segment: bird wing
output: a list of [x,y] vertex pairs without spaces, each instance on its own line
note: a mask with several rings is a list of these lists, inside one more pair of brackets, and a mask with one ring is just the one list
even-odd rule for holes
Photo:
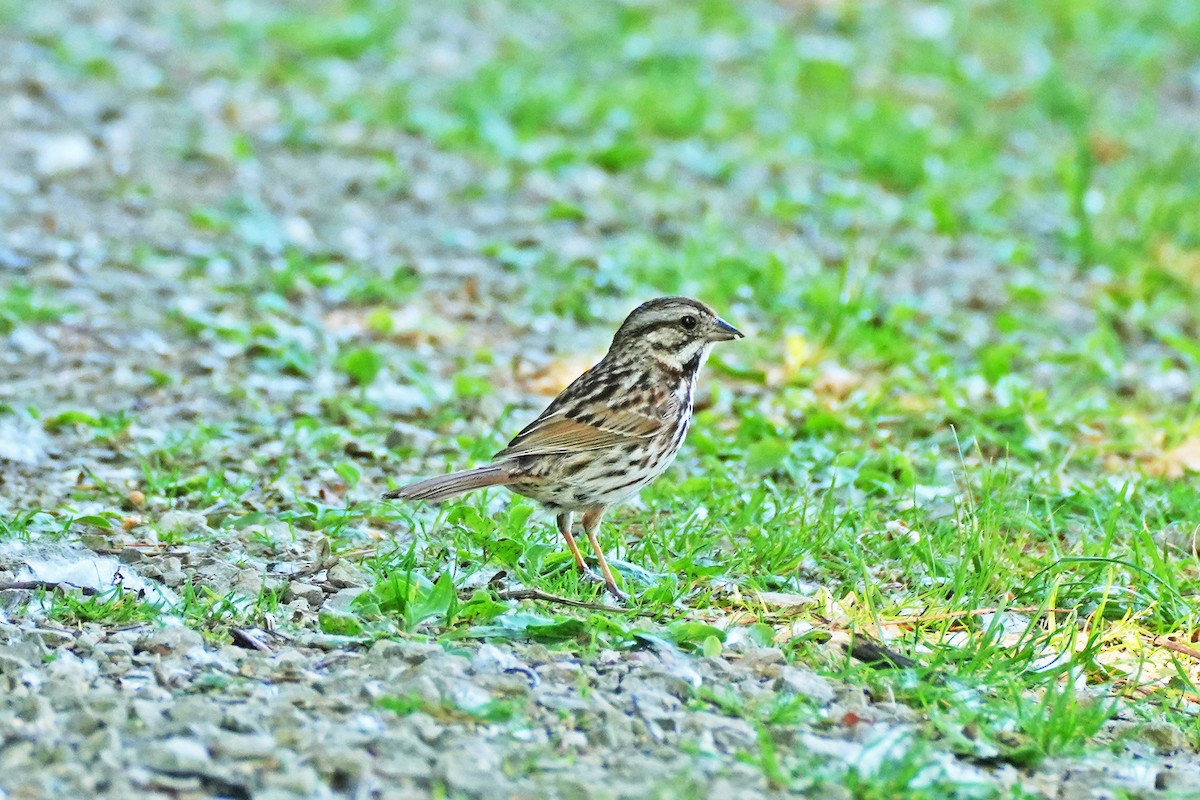
[[594,414],[577,414],[575,419],[568,418],[562,410],[538,418],[523,430],[502,450],[495,455],[496,460],[522,456],[569,453],[604,449],[652,437],[664,429],[670,420],[669,397],[659,406],[640,410],[630,409],[615,410],[598,405],[592,407]]

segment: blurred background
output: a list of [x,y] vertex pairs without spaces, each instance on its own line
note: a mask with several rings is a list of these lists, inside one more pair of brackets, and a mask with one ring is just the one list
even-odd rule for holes
[[[766,338],[744,349],[748,369],[792,368],[798,353],[778,346],[789,330],[848,359],[888,366],[941,354],[978,363],[989,381],[1016,368],[1026,376],[1083,348],[1105,352],[1086,377],[1146,385],[1120,373],[1124,348],[1174,341],[1157,355],[1196,370],[1194,298],[1200,280],[1197,133],[1200,117],[1200,11],[1188,0],[915,3],[811,2],[610,2],[551,6],[516,1],[480,3],[302,2],[6,4],[5,213],[6,278],[18,293],[46,281],[37,268],[14,268],[53,250],[68,270],[89,265],[163,280],[164,306],[196,328],[223,311],[219,298],[241,286],[267,317],[298,313],[307,302],[379,312],[400,310],[418,337],[462,319],[537,329],[533,346],[565,324],[603,322],[605,331],[641,298],[664,292],[696,293]],[[202,281],[216,293],[180,291],[188,281]]]
[[176,420],[314,419],[336,423],[413,456],[422,449],[392,425],[410,419],[478,455],[504,440],[505,410],[534,408],[598,356],[624,313],[651,295],[681,292],[701,297],[753,336],[716,357],[714,371],[739,388],[710,417],[711,450],[749,448],[751,469],[797,471],[823,436],[835,451],[881,423],[906,441],[884,464],[973,450],[1121,471],[1142,463],[1156,475],[1181,475],[1194,461],[1195,391],[1200,362],[1195,310],[1200,282],[1200,8],[1187,0],[920,3],[796,2],[406,3],[351,0],[343,3],[5,3],[0,140],[0,330],[8,339],[2,401],[60,410],[79,403],[123,432],[142,407]]

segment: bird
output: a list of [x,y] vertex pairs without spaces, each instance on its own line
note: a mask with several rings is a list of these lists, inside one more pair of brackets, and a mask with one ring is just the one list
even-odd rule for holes
[[[674,295],[649,300],[633,310],[617,330],[604,357],[567,386],[552,402],[485,465],[424,479],[386,492],[384,498],[439,503],[480,488],[499,486],[533,499],[555,515],[557,527],[584,579],[602,583],[617,600],[629,599],[618,587],[597,536],[606,510],[629,498],[660,476],[675,461],[692,419],[697,377],[714,344],[742,338],[743,334],[702,301]],[[572,530],[574,514],[581,514],[582,528],[596,556],[601,575],[597,576],[587,565]]]

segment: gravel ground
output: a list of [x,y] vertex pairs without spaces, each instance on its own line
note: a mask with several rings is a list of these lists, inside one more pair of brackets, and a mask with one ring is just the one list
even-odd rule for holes
[[[200,422],[230,431],[197,460],[252,480],[246,501],[269,513],[299,490],[317,498],[335,477],[320,457],[307,455],[288,420],[314,414],[345,390],[323,362],[306,378],[262,372],[252,353],[211,333],[194,335],[185,321],[256,312],[223,292],[287,246],[369,264],[409,264],[423,279],[415,301],[399,318],[417,353],[469,353],[486,342],[515,375],[548,362],[547,338],[562,340],[573,324],[550,315],[519,324],[523,313],[504,304],[520,274],[494,268],[481,243],[511,239],[513,229],[565,258],[595,257],[595,234],[619,235],[657,212],[653,200],[624,201],[619,178],[582,170],[556,189],[587,201],[592,229],[563,234],[529,205],[544,200],[537,176],[518,182],[398,133],[381,139],[350,127],[330,132],[327,146],[290,150],[268,135],[256,138],[252,163],[227,157],[241,125],[270,131],[280,99],[208,72],[204,48],[180,53],[171,4],[50,3],[0,40],[0,285],[34,285],[74,310],[60,320],[14,327],[0,349],[0,465],[0,516],[64,507],[77,517],[114,509],[87,490],[106,485],[127,496],[120,529],[74,526],[66,537],[49,535],[56,524],[39,517],[30,527],[47,535],[0,549],[0,582],[120,580],[129,588],[168,598],[190,586],[252,598],[268,587],[285,593],[275,632],[251,632],[238,644],[219,644],[174,621],[61,625],[46,616],[41,593],[20,589],[0,591],[0,797],[427,797],[436,791],[457,797],[783,797],[756,756],[763,744],[755,725],[693,702],[702,689],[725,692],[748,704],[800,698],[825,722],[772,727],[778,757],[843,762],[871,775],[908,747],[922,721],[908,708],[786,663],[778,650],[745,646],[715,657],[683,655],[667,647],[579,654],[536,645],[381,640],[361,647],[315,630],[317,609],[344,607],[370,580],[349,558],[327,566],[322,534],[264,524],[216,537],[223,509],[180,508],[168,493],[132,496],[144,477],[134,458]],[[1200,782],[1200,765],[1173,728],[1147,739],[1122,740],[1105,756],[1045,761],[1034,771],[943,754],[929,779],[1055,798],[1185,795]],[[288,335],[301,347],[323,353],[361,329],[362,320],[338,317],[330,299],[318,292],[297,298]],[[93,76],[37,36],[56,30],[105,44],[114,72]],[[230,230],[197,226],[195,208],[218,208],[233,197],[268,209],[261,226]],[[414,64],[462,32],[431,10],[414,9],[410,36]],[[117,442],[70,424],[46,427],[40,420],[78,408],[137,419]],[[397,389],[374,397],[386,413],[418,413],[424,400]],[[387,465],[368,461],[365,480],[346,499],[366,500],[383,488]],[[414,697],[445,712],[385,710],[379,700]],[[510,402],[537,405],[513,380],[481,418]],[[692,201],[713,211],[739,200],[699,188]],[[251,452],[289,461],[285,479],[248,460]],[[378,152],[407,179],[399,195],[388,189]],[[523,711],[506,719],[485,718],[498,702],[518,701]],[[571,350],[599,347],[604,332],[576,334]],[[345,445],[376,448],[383,438],[358,440],[344,430]],[[970,282],[961,282],[951,303],[971,304]],[[1119,715],[1104,735],[1112,737],[1133,723]],[[598,316],[625,304],[621,298],[600,300]],[[853,796],[851,790],[825,785],[825,797]],[[896,277],[917,285],[933,272]],[[401,425],[400,436],[428,435]]]
[[[751,703],[790,695],[806,698],[828,721],[818,729],[800,725],[774,728],[776,747],[845,762],[869,775],[887,769],[888,759],[905,748],[919,722],[909,707],[884,701],[787,664],[775,648],[749,648],[728,656],[698,659],[669,652],[601,652],[585,660],[538,645],[500,647],[489,644],[447,650],[433,642],[381,640],[360,651],[312,635],[306,643],[275,643],[269,653],[232,645],[207,646],[200,634],[181,626],[140,626],[119,630],[88,624],[76,629],[26,622],[0,625],[0,712],[2,785],[10,798],[155,796],[287,798],[300,797],[428,797],[434,785],[457,797],[784,797],[746,755],[759,749],[758,732],[746,721],[688,706],[699,687],[719,688]],[[1056,758],[1030,774],[1011,766],[964,762],[945,754],[928,769],[958,785],[1060,798],[1185,795],[1200,777],[1200,764],[1191,758],[1156,755],[1183,746],[1179,732],[1167,728],[1087,762]],[[499,698],[528,701],[520,718],[496,724],[417,711],[401,717],[376,708],[384,696],[413,696],[459,709],[481,709]],[[850,790],[827,785],[820,789],[825,797],[854,797]]]

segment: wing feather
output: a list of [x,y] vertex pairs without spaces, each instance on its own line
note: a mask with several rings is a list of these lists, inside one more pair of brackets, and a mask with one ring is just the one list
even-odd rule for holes
[[613,410],[597,406],[594,415],[579,415],[583,417],[593,417],[594,421],[568,418],[562,410],[539,418],[524,429],[502,450],[495,455],[496,460],[523,456],[582,452],[608,448],[652,437],[663,430],[668,419],[655,408],[651,413],[631,409]]

